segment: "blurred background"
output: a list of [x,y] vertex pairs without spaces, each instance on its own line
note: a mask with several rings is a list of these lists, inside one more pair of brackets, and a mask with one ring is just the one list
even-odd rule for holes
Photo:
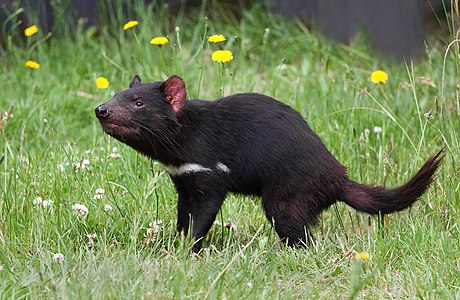
[[[458,9],[458,2],[446,0],[388,0],[384,1],[374,0],[274,0],[270,1],[256,0],[226,0],[222,1],[178,0],[158,1],[144,0],[146,6],[155,2],[154,7],[167,6],[171,14],[182,15],[186,18],[188,14],[196,10],[207,10],[210,14],[214,10],[226,10],[236,22],[244,9],[256,5],[263,5],[273,13],[297,20],[309,28],[320,32],[329,39],[339,43],[348,44],[358,35],[365,35],[374,52],[388,59],[401,62],[405,60],[418,59],[424,55],[424,41],[427,34],[442,35],[452,35],[458,29],[458,21],[451,11]],[[101,16],[113,15],[121,9],[126,17],[132,16],[130,1],[124,0],[117,1],[105,0],[100,1],[86,0],[2,0],[0,7],[0,22],[2,26],[2,39],[10,32],[18,29],[22,30],[36,21],[41,28],[58,33],[61,26],[60,21],[65,20],[65,26],[75,30],[79,21],[86,28],[93,26],[98,27],[101,22]]]

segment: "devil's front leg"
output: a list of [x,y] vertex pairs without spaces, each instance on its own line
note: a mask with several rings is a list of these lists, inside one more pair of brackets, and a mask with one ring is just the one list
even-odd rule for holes
[[178,196],[178,202],[177,209],[178,213],[177,226],[177,230],[179,233],[187,235],[189,230],[189,227],[191,219],[191,207],[189,198],[190,196],[181,179],[176,177],[172,177]]
[[178,194],[178,216],[177,227],[178,231],[187,234],[190,228],[191,221],[191,234],[195,241],[193,248],[193,252],[198,253],[205,236],[210,229],[223,202],[227,192],[223,184],[221,184],[214,178],[200,174],[199,176],[195,175],[181,176],[180,178],[172,177]]
[[177,231],[180,233],[187,235],[189,230],[189,227],[191,219],[191,209],[190,204],[188,200],[185,195],[180,195],[179,193],[178,200],[178,212],[177,227]]

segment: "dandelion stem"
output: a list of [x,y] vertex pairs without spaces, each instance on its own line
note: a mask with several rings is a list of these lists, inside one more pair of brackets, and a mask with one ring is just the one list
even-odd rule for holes
[[[28,56],[29,57],[33,50],[37,48],[42,44],[48,40],[52,35],[52,34],[50,31],[47,35],[33,43],[28,50],[27,54]],[[30,41],[30,37],[27,38],[27,43],[29,44]]]
[[134,30],[133,32],[133,35],[135,40],[138,45],[141,45],[141,43],[137,34]]
[[[204,69],[204,59],[205,55],[204,50],[206,42],[206,37],[207,33],[208,25],[207,21],[205,19],[205,26],[202,41],[202,46],[201,48],[202,52],[201,63],[200,74],[199,78],[197,96],[195,97],[199,98],[200,96],[201,86],[203,77]],[[205,2],[207,1],[202,1]]]
[[123,71],[125,71],[121,66],[111,59],[109,58],[105,52],[102,52],[102,56],[114,66],[120,70]]
[[279,74],[286,61],[286,59],[283,59],[277,70],[273,79],[272,86],[271,96],[274,97],[275,97],[276,88],[276,84],[275,84]]
[[179,48],[179,51],[182,57],[183,53],[183,52],[181,44],[180,35],[180,30],[176,29],[176,34],[177,44]]
[[163,65],[165,69],[167,67],[169,66],[165,63],[164,56],[162,49],[159,49],[163,46],[159,46],[157,51],[159,51],[160,60],[162,67]]
[[219,74],[218,78],[219,82],[219,98],[223,97],[224,91],[224,81],[223,79],[225,70],[224,65],[224,63],[220,63],[218,69],[219,67]]
[[414,150],[418,149],[417,148],[414,144],[411,138],[406,131],[402,126],[390,112],[373,96],[367,91],[362,91],[371,98],[385,113],[401,130],[408,140]]

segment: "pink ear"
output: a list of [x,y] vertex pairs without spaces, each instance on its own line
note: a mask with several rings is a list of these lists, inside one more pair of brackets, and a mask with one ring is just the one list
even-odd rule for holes
[[173,109],[177,114],[183,109],[187,102],[186,97],[186,89],[184,81],[178,76],[174,75],[170,77],[165,81],[165,88],[164,90],[166,95],[166,99],[171,105]]

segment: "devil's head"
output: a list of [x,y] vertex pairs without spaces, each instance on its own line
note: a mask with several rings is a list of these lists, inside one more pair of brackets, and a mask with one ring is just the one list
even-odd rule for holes
[[137,74],[131,82],[128,89],[122,91],[114,95],[110,100],[96,108],[95,112],[104,131],[115,138],[135,148],[139,148],[142,144],[149,143],[153,143],[163,138],[168,139],[171,132],[178,124],[177,119],[187,104],[185,84],[179,76],[171,76],[166,81],[142,84],[140,78]]

